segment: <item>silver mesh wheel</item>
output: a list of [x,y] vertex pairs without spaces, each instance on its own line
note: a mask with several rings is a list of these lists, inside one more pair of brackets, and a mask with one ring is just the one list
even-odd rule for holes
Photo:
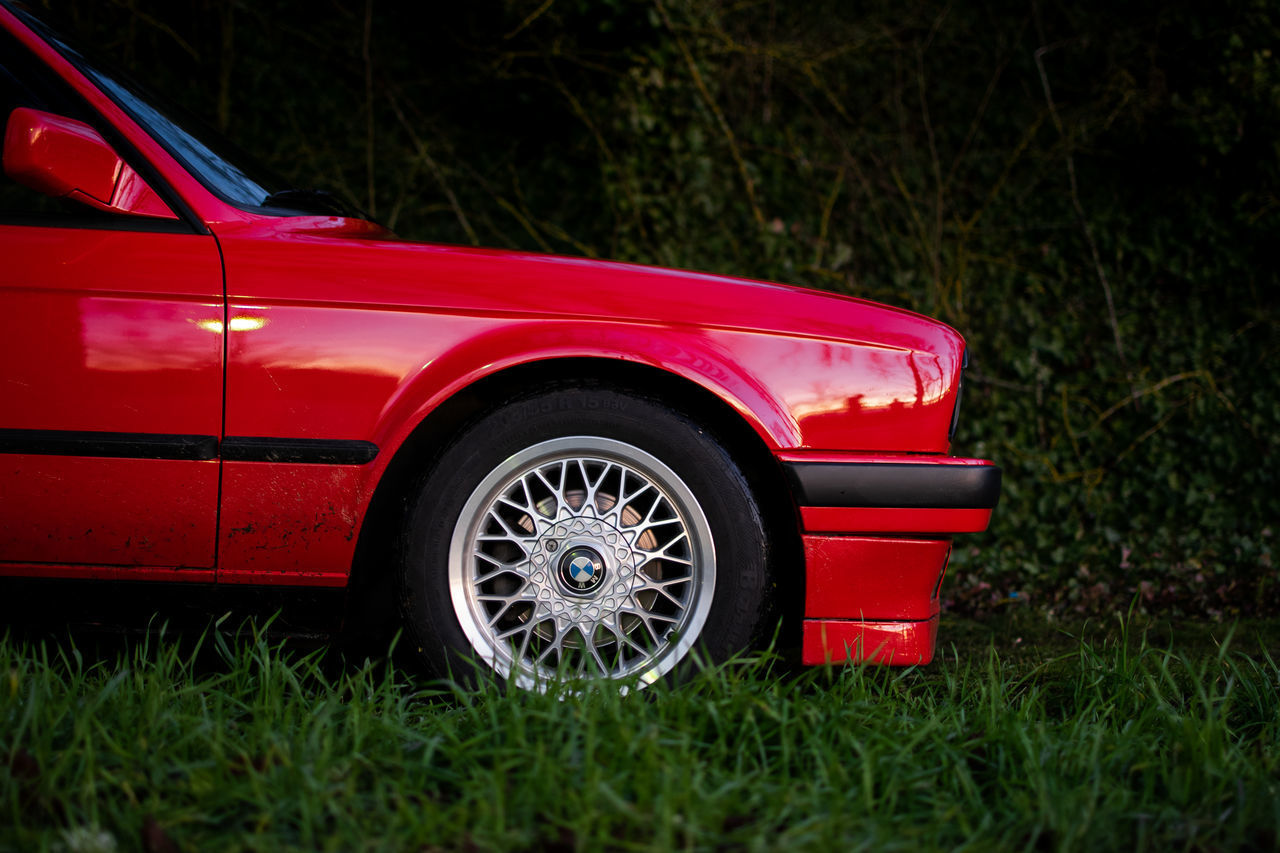
[[477,485],[464,506],[450,543],[449,576],[452,607],[477,657],[523,687],[539,688],[558,674],[635,678],[647,685],[671,670],[693,645],[706,621],[715,588],[715,552],[708,522],[688,486],[655,456],[627,443],[599,437],[574,436],[538,443],[503,461]]

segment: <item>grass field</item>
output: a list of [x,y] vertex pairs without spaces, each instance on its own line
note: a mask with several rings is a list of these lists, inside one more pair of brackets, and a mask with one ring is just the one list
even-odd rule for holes
[[300,653],[259,629],[146,636],[90,651],[87,640],[11,637],[0,642],[0,846],[17,850],[331,849],[336,850],[552,850],[1219,849],[1276,847],[1280,813],[1280,682],[1274,624],[1174,631],[1168,626],[1098,625],[1063,634],[1024,618],[999,625],[943,624],[953,644],[929,667],[904,670],[857,668],[800,671],[765,653],[704,672],[682,687],[621,696],[611,691],[533,695],[490,687],[467,691],[419,683],[387,661],[350,666],[323,649]]

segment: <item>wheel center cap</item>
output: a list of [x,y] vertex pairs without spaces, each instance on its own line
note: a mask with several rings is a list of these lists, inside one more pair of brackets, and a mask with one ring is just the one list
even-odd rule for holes
[[605,563],[603,557],[595,549],[580,545],[568,549],[561,557],[559,563],[559,577],[566,590],[571,593],[581,595],[589,594],[598,588],[604,580],[605,572]]

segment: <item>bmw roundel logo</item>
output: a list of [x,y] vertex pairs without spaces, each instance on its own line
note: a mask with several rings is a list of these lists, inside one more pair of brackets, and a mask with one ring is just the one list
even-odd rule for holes
[[572,581],[578,583],[588,583],[596,576],[596,567],[594,562],[589,556],[583,555],[579,555],[570,562],[569,572]]
[[567,551],[561,559],[559,570],[561,581],[570,592],[582,594],[595,590],[603,580],[605,567],[602,557],[594,549],[583,546],[578,546]]

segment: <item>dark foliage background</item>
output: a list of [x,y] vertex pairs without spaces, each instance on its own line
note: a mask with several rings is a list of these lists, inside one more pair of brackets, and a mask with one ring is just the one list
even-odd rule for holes
[[1225,0],[1216,4],[993,2],[698,0],[476,0],[464,3],[308,0],[44,0],[56,24],[197,113],[302,186],[322,186],[344,194],[409,239],[529,248],[687,267],[811,285],[913,308],[951,323],[968,337],[974,361],[955,453],[993,457],[1005,467],[1005,494],[990,532],[961,540],[948,584],[952,610],[976,612],[1026,601],[1057,616],[1129,608],[1217,618],[1274,611],[1279,416],[1276,241],[1280,217],[1280,8],[1267,0]]

